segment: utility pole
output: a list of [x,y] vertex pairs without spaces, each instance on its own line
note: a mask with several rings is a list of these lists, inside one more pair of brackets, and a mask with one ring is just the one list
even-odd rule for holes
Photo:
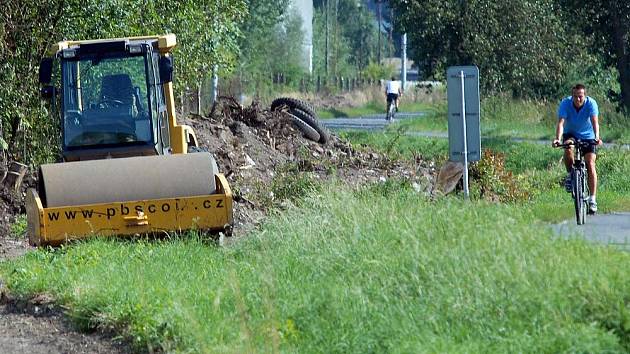
[[335,15],[334,19],[335,23],[334,26],[334,52],[333,71],[333,75],[337,75],[338,71],[337,67],[339,55],[339,35],[338,16],[338,12],[339,0],[335,0]]
[[328,19],[329,7],[329,0],[326,0],[325,17],[325,69],[326,77],[328,77],[329,71],[329,23]]
[[381,41],[381,35],[382,21],[381,4],[381,0],[376,1],[377,5],[377,9],[378,25],[378,46],[377,57],[379,65],[381,64],[381,58],[382,60],[381,53],[381,46],[382,48]]
[[393,27],[394,15],[393,8],[390,8],[390,24],[388,34],[388,57],[390,57],[390,58],[394,56],[394,53],[392,52],[394,48],[393,43]]

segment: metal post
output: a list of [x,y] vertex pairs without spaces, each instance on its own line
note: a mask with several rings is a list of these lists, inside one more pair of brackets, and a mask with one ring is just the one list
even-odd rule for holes
[[407,55],[406,49],[407,51],[407,36],[405,32],[402,36],[402,55],[401,59],[402,63],[402,72],[401,74],[402,88],[403,93],[405,90],[407,78],[407,69],[406,65]]
[[460,71],[461,87],[461,91],[462,109],[461,113],[463,125],[463,138],[464,146],[463,150],[464,160],[464,168],[463,172],[464,186],[464,196],[466,200],[469,199],[468,171],[468,160],[467,137],[466,119],[465,96],[465,78],[464,71]]
[[381,55],[381,46],[382,48],[381,41],[381,31],[382,25],[381,4],[381,0],[377,0],[377,12],[378,32],[378,42],[377,55],[377,59],[379,66],[381,63],[382,58]]
[[328,18],[329,6],[329,2],[330,1],[326,0],[325,17],[325,71],[327,78],[329,74],[329,27]]

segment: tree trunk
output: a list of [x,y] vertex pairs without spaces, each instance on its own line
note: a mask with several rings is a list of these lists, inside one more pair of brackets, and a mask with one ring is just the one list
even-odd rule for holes
[[617,67],[619,71],[619,80],[621,91],[620,95],[621,97],[621,102],[625,111],[630,114],[630,55],[626,54],[619,58],[618,62]]
[[613,48],[615,48],[616,66],[619,73],[620,93],[620,102],[622,106],[627,113],[630,113],[630,51],[625,41],[625,34],[629,32],[628,24],[620,18],[621,15],[611,1],[610,8],[612,32]]

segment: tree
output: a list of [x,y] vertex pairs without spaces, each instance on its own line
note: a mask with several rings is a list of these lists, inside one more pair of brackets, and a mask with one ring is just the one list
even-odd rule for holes
[[[612,99],[619,102],[621,106],[626,112],[630,112],[630,2],[622,0],[598,0],[578,2],[566,0],[559,0],[560,4],[565,11],[564,15],[568,23],[574,28],[578,29],[582,34],[592,38],[589,42],[591,50],[603,59],[604,67],[611,66],[617,69],[620,92],[611,92]],[[582,45],[585,41],[579,41],[576,45]]]
[[177,1],[157,0],[50,0],[42,2],[33,0],[4,0],[0,14],[0,79],[4,85],[0,93],[0,149],[7,149],[16,159],[28,162],[39,162],[50,160],[59,141],[59,123],[46,114],[45,108],[40,104],[37,79],[37,67],[48,46],[63,39],[86,39],[169,33],[174,33],[178,35],[176,88],[198,83],[213,64],[220,64],[225,72],[231,70],[235,66],[237,51],[237,41],[240,35],[239,25],[246,15],[244,0],[215,1],[207,0],[181,0]]
[[243,36],[240,41],[240,51],[238,72],[240,84],[257,95],[262,95],[271,89],[271,79],[274,74],[281,73],[285,75],[285,79],[296,82],[306,73],[302,55],[304,51],[303,46],[304,35],[302,29],[302,20],[300,15],[290,7],[290,0],[249,0],[248,4],[250,19],[243,24],[242,28]]
[[[315,10],[313,29],[314,61],[315,72],[321,75],[326,75],[326,55],[329,63],[328,74],[334,76],[348,76],[355,75],[366,68],[370,62],[376,61],[378,29],[374,14],[369,11],[362,1],[352,0],[334,0],[334,2],[320,1],[314,1]],[[328,54],[326,50],[326,35],[328,31]]]
[[397,14],[395,26],[408,34],[410,45],[410,57],[414,59],[427,77],[442,79],[448,65],[477,65],[481,72],[482,87],[488,92],[510,91],[514,96],[544,96],[556,94],[568,67],[566,59],[572,49],[567,46],[567,35],[557,14],[560,10],[554,0],[495,1],[491,0],[464,1],[459,0],[392,0],[391,5]]

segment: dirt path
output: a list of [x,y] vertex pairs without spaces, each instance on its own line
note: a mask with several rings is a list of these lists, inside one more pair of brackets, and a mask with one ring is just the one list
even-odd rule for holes
[[0,353],[27,353],[31,354],[44,353],[121,353],[131,352],[124,345],[115,343],[110,337],[97,334],[84,334],[74,331],[58,312],[43,311],[38,305],[30,309],[20,308],[11,304],[0,306]]
[[[111,335],[100,333],[86,334],[77,332],[67,321],[63,316],[63,313],[51,305],[50,300],[43,297],[35,298],[27,304],[20,304],[7,296],[1,278],[0,281],[0,353],[27,353],[32,354],[47,353],[95,353],[99,354],[110,353],[126,353],[131,352],[128,346],[113,339]],[[10,235],[0,233],[0,261],[18,257],[26,253],[30,248],[25,240],[19,240]]]

